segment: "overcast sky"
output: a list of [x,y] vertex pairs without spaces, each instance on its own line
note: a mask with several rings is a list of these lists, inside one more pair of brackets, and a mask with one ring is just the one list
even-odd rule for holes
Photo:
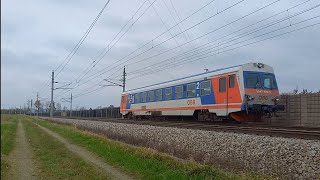
[[[50,97],[50,87],[48,82],[51,77],[51,70],[57,70],[56,74],[65,67],[55,79],[58,83],[54,86],[59,87],[72,83],[67,87],[73,90],[55,90],[55,102],[60,102],[66,106],[70,105],[61,102],[61,98],[69,98],[71,91],[74,96],[74,107],[90,107],[94,108],[100,106],[119,105],[122,88],[114,86],[102,87],[111,83],[102,80],[107,78],[119,84],[123,66],[126,65],[128,75],[127,90],[159,82],[203,72],[206,67],[208,70],[251,62],[261,62],[274,67],[279,87],[281,92],[288,92],[297,87],[301,90],[305,88],[311,91],[318,91],[320,87],[320,58],[320,25],[313,25],[320,22],[319,0],[280,0],[214,0],[199,0],[195,1],[175,0],[111,0],[92,30],[78,50],[66,65],[63,62],[81,38],[104,5],[107,0],[67,0],[30,0],[26,1],[8,0],[1,2],[1,106],[6,108],[23,106],[30,99],[35,100],[38,91],[42,102],[48,101]],[[98,54],[111,42],[112,47],[103,58]],[[209,42],[211,46],[196,48]],[[283,33],[294,31],[288,35]],[[278,36],[271,39],[266,39],[274,36]],[[207,4],[205,8],[197,11]],[[85,76],[80,80],[81,74]],[[98,57],[98,61],[92,62]]]

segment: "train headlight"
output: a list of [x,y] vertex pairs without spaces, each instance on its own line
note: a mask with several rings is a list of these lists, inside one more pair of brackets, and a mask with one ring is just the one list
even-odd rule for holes
[[255,97],[248,95],[246,95],[247,101],[251,101],[255,99]]
[[257,68],[263,68],[264,66],[264,64],[260,63],[259,62],[257,66],[259,67]]
[[276,104],[281,100],[277,97],[276,97],[272,99]]

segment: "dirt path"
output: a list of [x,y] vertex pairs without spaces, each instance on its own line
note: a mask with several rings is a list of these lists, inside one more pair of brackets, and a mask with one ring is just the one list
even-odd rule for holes
[[131,177],[126,174],[107,164],[101,160],[96,156],[90,152],[83,148],[79,146],[72,144],[61,136],[54,132],[44,127],[37,124],[39,127],[53,137],[57,139],[57,140],[65,145],[67,149],[76,154],[86,161],[102,169],[107,172],[110,176],[112,176],[116,179],[126,180],[127,179],[132,179]]
[[32,149],[26,137],[22,122],[19,119],[17,128],[16,137],[15,147],[13,151],[9,156],[8,160],[11,166],[7,179],[22,180],[36,179],[34,166],[32,158]]

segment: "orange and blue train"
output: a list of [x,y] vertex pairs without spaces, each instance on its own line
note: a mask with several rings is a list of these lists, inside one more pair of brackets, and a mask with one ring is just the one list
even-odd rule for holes
[[155,84],[130,90],[123,93],[121,99],[120,112],[124,117],[129,118],[176,117],[192,117],[200,121],[211,121],[220,120],[228,117],[239,122],[254,121],[258,120],[263,116],[271,117],[277,110],[283,110],[283,106],[278,104],[279,98],[279,92],[274,72],[272,67],[261,63],[249,63],[240,65],[214,70],[186,77]]

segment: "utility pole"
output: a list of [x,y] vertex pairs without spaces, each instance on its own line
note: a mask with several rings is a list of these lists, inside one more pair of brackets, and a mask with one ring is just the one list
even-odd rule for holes
[[32,108],[33,110],[32,105],[33,102],[31,98],[31,116],[32,114]]
[[70,105],[70,117],[72,117],[72,94],[71,92]]
[[39,99],[39,93],[37,91],[37,98],[36,102],[37,112],[37,117],[39,114],[39,108],[40,104]]
[[54,107],[53,102],[53,98],[54,84],[54,71],[52,71],[52,81],[51,92],[51,96],[50,111],[50,117],[53,117],[53,105]]
[[123,74],[123,83],[122,88],[123,86],[123,92],[125,92],[126,78],[126,74],[125,67],[124,65]]
[[[30,103],[29,105],[30,101],[31,100],[27,100],[27,113],[31,113],[30,112]],[[29,114],[29,115],[30,115],[31,114]]]

